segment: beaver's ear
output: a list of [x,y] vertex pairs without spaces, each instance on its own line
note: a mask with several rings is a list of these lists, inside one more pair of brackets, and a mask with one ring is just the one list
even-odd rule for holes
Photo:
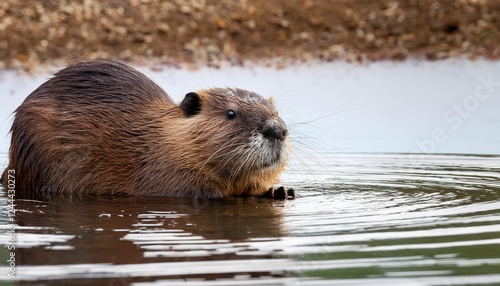
[[267,99],[270,104],[274,105],[275,104],[274,99],[273,97],[270,97]]
[[180,103],[180,107],[186,117],[190,117],[198,114],[201,110],[201,102],[200,98],[198,94],[194,92],[189,92],[191,93],[186,94],[184,100]]

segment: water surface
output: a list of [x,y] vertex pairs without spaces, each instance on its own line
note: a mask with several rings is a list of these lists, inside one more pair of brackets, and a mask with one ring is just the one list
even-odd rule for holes
[[[10,229],[15,228],[16,280],[8,280],[9,268],[0,267],[0,283],[48,285],[402,285],[500,285],[500,131],[500,61],[447,60],[436,62],[380,62],[364,66],[339,62],[294,66],[283,69],[264,67],[236,67],[190,71],[165,68],[159,74],[143,69],[178,102],[187,92],[214,86],[239,86],[275,98],[281,115],[289,125],[294,147],[294,158],[282,177],[282,184],[296,189],[299,197],[293,201],[275,201],[263,199],[192,200],[188,199],[104,197],[77,199],[15,200],[16,213],[11,222],[4,189],[0,189],[0,265],[7,265]],[[26,96],[59,68],[55,68],[43,75],[25,76],[9,71],[0,73],[0,172],[7,163],[11,114]],[[479,155],[444,155],[450,153]]]
[[[283,184],[296,188],[300,198],[293,201],[276,201],[265,199],[194,200],[190,199],[105,197],[38,201],[16,200],[16,246],[17,280],[25,282],[38,281],[37,285],[469,285],[500,284],[500,156],[425,155],[418,158],[418,164],[413,156],[402,154],[323,154],[320,161],[310,162],[304,159],[287,170],[283,177]],[[8,223],[5,207],[0,220]],[[1,257],[7,257],[6,249],[2,248]],[[0,275],[6,277],[6,269],[2,267]],[[301,163],[305,168],[293,168]]]
[[[304,135],[311,139],[308,145],[314,144],[323,150],[339,152],[367,152],[489,154],[500,154],[500,71],[500,61],[451,59],[443,61],[427,62],[408,61],[400,62],[380,62],[363,65],[338,62],[305,64],[279,69],[264,66],[226,67],[222,69],[204,68],[193,71],[165,67],[161,72],[154,72],[146,68],[140,69],[162,87],[176,102],[180,102],[187,92],[213,87],[238,87],[254,91],[265,97],[274,97],[281,115],[287,124],[296,124],[315,121],[311,124],[301,124],[299,128],[293,128],[291,133],[295,138]],[[8,131],[11,125],[12,113],[22,100],[61,67],[55,67],[35,76],[19,75],[9,71],[0,73],[0,153],[6,153],[9,145]]]

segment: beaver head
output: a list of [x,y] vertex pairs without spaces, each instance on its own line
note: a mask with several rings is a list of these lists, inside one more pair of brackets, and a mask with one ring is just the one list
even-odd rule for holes
[[184,127],[175,126],[176,132],[182,132],[179,137],[186,141],[181,145],[185,152],[174,152],[178,155],[186,156],[185,160],[196,164],[190,167],[215,181],[225,182],[233,193],[255,193],[257,188],[259,192],[264,192],[274,184],[280,171],[284,168],[288,157],[290,143],[286,124],[279,116],[272,99],[267,100],[255,93],[246,90],[235,88],[214,88],[188,93],[179,106],[184,118],[178,122]]

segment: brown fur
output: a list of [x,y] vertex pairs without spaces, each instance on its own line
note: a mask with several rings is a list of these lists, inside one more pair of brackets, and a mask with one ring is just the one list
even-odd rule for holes
[[[196,197],[257,196],[262,195],[275,184],[287,161],[289,145],[286,127],[278,115],[271,100],[267,100],[249,91],[238,89],[210,89],[188,94],[180,105],[175,104],[161,88],[141,73],[123,64],[101,60],[80,63],[62,70],[30,94],[17,110],[11,131],[12,135],[9,165],[1,178],[5,185],[7,170],[12,169],[16,171],[16,193],[29,194],[44,192],[76,195],[85,194],[117,194],[182,197]],[[266,128],[271,131],[272,136],[262,143],[255,138],[262,138]],[[248,147],[257,140],[266,146],[262,150]],[[236,111],[236,119],[228,119],[227,113],[229,109]]]

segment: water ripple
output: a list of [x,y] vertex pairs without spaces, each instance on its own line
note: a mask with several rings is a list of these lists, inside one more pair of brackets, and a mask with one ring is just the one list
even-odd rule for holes
[[[282,182],[297,189],[299,196],[297,200],[284,202],[256,199],[237,199],[210,201],[158,198],[94,198],[82,201],[17,202],[16,224],[18,255],[18,281],[38,281],[41,285],[73,284],[84,279],[95,285],[180,285],[453,285],[500,283],[500,156],[424,155],[416,164],[412,155],[398,154],[326,155],[321,164],[309,163],[307,171],[287,170]],[[7,244],[7,236],[0,236],[0,243]],[[11,227],[7,225],[0,228],[5,232]]]

